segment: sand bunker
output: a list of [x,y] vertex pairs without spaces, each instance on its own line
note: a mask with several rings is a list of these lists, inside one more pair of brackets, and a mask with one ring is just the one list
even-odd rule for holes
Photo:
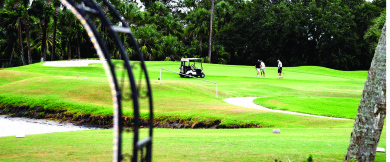
[[102,61],[98,60],[71,60],[69,61],[52,61],[44,62],[43,65],[44,66],[62,67],[79,67],[90,66],[94,66],[88,64],[95,63],[102,63]]

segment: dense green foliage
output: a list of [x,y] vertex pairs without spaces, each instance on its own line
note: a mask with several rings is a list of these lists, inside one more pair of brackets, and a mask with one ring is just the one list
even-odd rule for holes
[[[286,0],[254,0],[250,1],[240,0],[216,0],[214,5],[212,35],[211,63],[253,65],[255,60],[259,58],[271,65],[275,63],[277,59],[281,59],[285,66],[315,65],[344,70],[368,69],[378,40],[378,33],[382,27],[385,19],[385,0],[374,0],[370,2],[364,0],[352,1],[332,0],[328,1]],[[26,0],[5,0],[0,3],[0,59],[8,59],[0,62],[2,67],[21,64],[18,60],[27,60],[22,64],[28,64],[42,60],[52,60],[97,57],[87,35],[75,17],[61,5],[58,0],[47,1],[43,0],[33,0],[31,4]],[[125,0],[110,0],[130,25],[136,36],[146,60],[178,60],[182,57],[201,57],[208,61],[208,44],[210,29],[210,17],[211,1],[189,0],[141,0],[141,4]],[[120,59],[117,48],[107,34],[107,30],[97,18],[91,17],[110,50],[112,57]],[[127,35],[121,34],[120,36],[125,45],[129,58],[138,61]]]
[[377,42],[379,37],[375,40],[364,40],[363,36],[368,26],[372,24],[369,20],[379,16],[383,9],[365,1],[357,1],[349,4],[344,1],[333,0],[329,1],[272,1],[256,0],[245,8],[240,14],[236,15],[230,24],[222,30],[217,41],[224,45],[226,51],[230,53],[230,57],[231,63],[245,64],[258,58],[273,63],[280,59],[289,66],[306,65],[316,65],[345,70],[358,69],[368,69],[374,52],[369,50],[368,42]]
[[[314,161],[342,161],[345,155],[349,142],[351,128],[280,128],[281,134],[273,134],[271,129],[261,129],[154,129],[153,142],[153,161],[305,161],[311,154]],[[27,135],[26,138],[4,137],[0,138],[0,161],[39,161],[43,159],[47,161],[110,161],[112,158],[112,130],[104,130],[76,131],[72,132],[54,133],[35,135]],[[131,153],[131,146],[132,134],[126,132],[123,137],[124,141],[123,146],[124,153]],[[383,132],[377,147],[386,148],[386,131]],[[377,152],[375,161],[386,161],[386,154]],[[141,135],[147,135],[147,130],[142,128]]]

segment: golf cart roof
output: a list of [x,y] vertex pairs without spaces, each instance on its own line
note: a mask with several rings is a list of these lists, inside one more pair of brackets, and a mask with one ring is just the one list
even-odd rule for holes
[[201,58],[181,58],[181,61],[194,61],[203,60]]

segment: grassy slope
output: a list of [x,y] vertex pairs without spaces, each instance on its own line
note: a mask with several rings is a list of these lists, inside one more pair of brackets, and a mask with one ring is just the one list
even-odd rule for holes
[[[176,119],[181,118],[192,119],[192,121],[221,119],[223,124],[227,125],[234,124],[258,124],[269,127],[348,127],[352,125],[352,121],[339,121],[274,113],[235,106],[223,102],[222,98],[237,96],[261,96],[265,99],[269,98],[282,100],[291,98],[316,105],[315,100],[305,100],[307,96],[315,97],[319,96],[326,97],[346,97],[342,102],[345,110],[342,115],[337,111],[329,111],[324,114],[322,109],[312,109],[292,110],[303,112],[324,115],[353,118],[355,114],[359,96],[363,86],[365,72],[344,72],[318,67],[307,67],[285,68],[287,74],[284,79],[277,79],[270,74],[277,69],[273,67],[266,67],[267,78],[254,78],[255,71],[252,67],[246,66],[221,65],[215,64],[203,64],[207,79],[218,83],[219,98],[215,98],[215,85],[194,79],[180,78],[176,73],[162,72],[162,84],[155,83],[160,74],[160,67],[172,70],[178,69],[178,62],[147,62],[148,69],[152,83],[156,117]],[[101,66],[89,67],[44,67],[39,63],[32,65],[2,70],[0,77],[3,80],[0,87],[0,99],[3,103],[14,104],[23,104],[37,106],[43,106],[47,108],[64,108],[75,112],[107,115],[112,114],[112,103],[106,77]],[[124,114],[131,116],[131,103],[126,103]],[[341,101],[327,100],[330,106]],[[145,105],[146,101],[141,101],[141,105]],[[259,104],[266,105],[267,101]],[[275,104],[267,105],[272,108]]]
[[[311,128],[307,129],[297,128],[287,128],[281,129],[281,134],[273,134],[271,129],[267,128],[263,129],[154,129],[153,158],[154,161],[274,161],[275,159],[282,161],[305,161],[311,153],[315,161],[342,161],[345,155],[349,142],[351,128]],[[29,135],[24,138],[6,137],[0,138],[0,161],[24,161],[28,160],[61,161],[108,161],[112,159],[112,130],[92,130],[90,131],[83,131],[43,134],[39,135]],[[130,144],[131,134],[124,135],[124,149],[125,153],[130,153],[131,148]],[[378,147],[386,148],[386,132],[384,132],[378,145]],[[377,153],[376,157],[376,161],[385,161],[386,157],[385,153]],[[143,129],[141,133],[146,134],[147,130]]]
[[[249,66],[220,65],[210,64],[204,64],[204,70],[206,74],[206,79],[218,83],[218,90],[223,93],[221,97],[250,96],[259,96],[255,103],[271,108],[314,114],[355,119],[357,108],[367,75],[367,71],[339,71],[321,67],[305,66],[307,67],[284,67],[284,79],[276,79],[277,71],[276,67],[266,67],[267,78],[256,78],[254,68]],[[162,68],[178,71],[177,62],[149,62],[148,67],[151,78],[155,79],[159,77],[159,69]],[[162,76],[163,84],[172,82],[180,84],[183,79],[176,74],[163,71]],[[187,79],[186,81],[203,85],[215,90],[215,85],[197,80],[191,80]]]
[[[185,118],[191,118],[199,120],[216,119],[222,119],[224,124],[241,124],[246,123],[261,124],[265,126],[281,128],[282,135],[273,135],[270,129],[191,130],[155,129],[154,144],[154,159],[161,161],[183,160],[190,161],[253,161],[261,159],[265,161],[273,161],[277,159],[285,161],[287,157],[294,161],[303,161],[312,153],[315,160],[324,161],[337,161],[342,160],[348,146],[353,121],[342,121],[273,113],[230,105],[223,102],[222,98],[237,96],[261,96],[257,103],[278,109],[286,109],[309,113],[354,118],[367,73],[366,71],[346,72],[318,67],[284,67],[285,79],[276,79],[276,67],[266,67],[267,78],[256,78],[254,67],[245,66],[203,64],[207,79],[218,83],[220,98],[215,99],[215,85],[192,79],[184,79],[173,73],[163,72],[161,85],[154,82],[159,76],[160,68],[178,71],[178,62],[147,62],[150,77],[153,83],[153,95],[156,117]],[[77,68],[42,67],[40,63],[29,66],[0,70],[0,102],[11,104],[22,104],[44,106],[48,108],[66,108],[72,111],[81,113],[112,114],[111,96],[104,73],[101,66]],[[0,155],[0,160],[8,160],[45,159],[49,160],[65,159],[87,161],[103,160],[111,159],[112,130],[95,130],[91,131],[70,132],[28,136],[24,139],[16,139],[12,137],[0,138],[0,149],[4,151]],[[379,147],[385,147],[386,138],[384,129]],[[383,154],[377,154],[377,161],[382,161],[387,157]],[[130,104],[127,104],[125,114],[131,115]],[[325,111],[329,105],[333,105],[330,111]],[[345,111],[341,113],[338,109]]]

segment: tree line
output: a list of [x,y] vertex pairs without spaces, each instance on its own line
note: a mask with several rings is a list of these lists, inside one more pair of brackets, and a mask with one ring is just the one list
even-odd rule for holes
[[[179,60],[183,57],[201,57],[207,62],[223,64],[252,65],[257,59],[261,59],[269,66],[275,66],[278,58],[287,66],[317,65],[342,70],[367,70],[370,66],[381,31],[386,19],[385,15],[386,0],[374,0],[370,2],[363,0],[350,1],[342,0],[219,0],[141,0],[141,4],[131,0],[109,0],[130,26],[135,35],[146,60]],[[87,34],[74,15],[63,6],[59,0],[2,0],[0,4],[0,60],[7,60],[1,66],[10,66],[16,59],[22,65],[30,64],[35,62],[70,59],[93,58],[97,56]],[[107,29],[97,19],[91,18],[110,50],[112,58],[120,59],[119,51],[107,34]],[[131,60],[138,60],[137,56],[126,34],[119,34]],[[95,1],[101,4],[104,11],[104,6],[100,0]]]

